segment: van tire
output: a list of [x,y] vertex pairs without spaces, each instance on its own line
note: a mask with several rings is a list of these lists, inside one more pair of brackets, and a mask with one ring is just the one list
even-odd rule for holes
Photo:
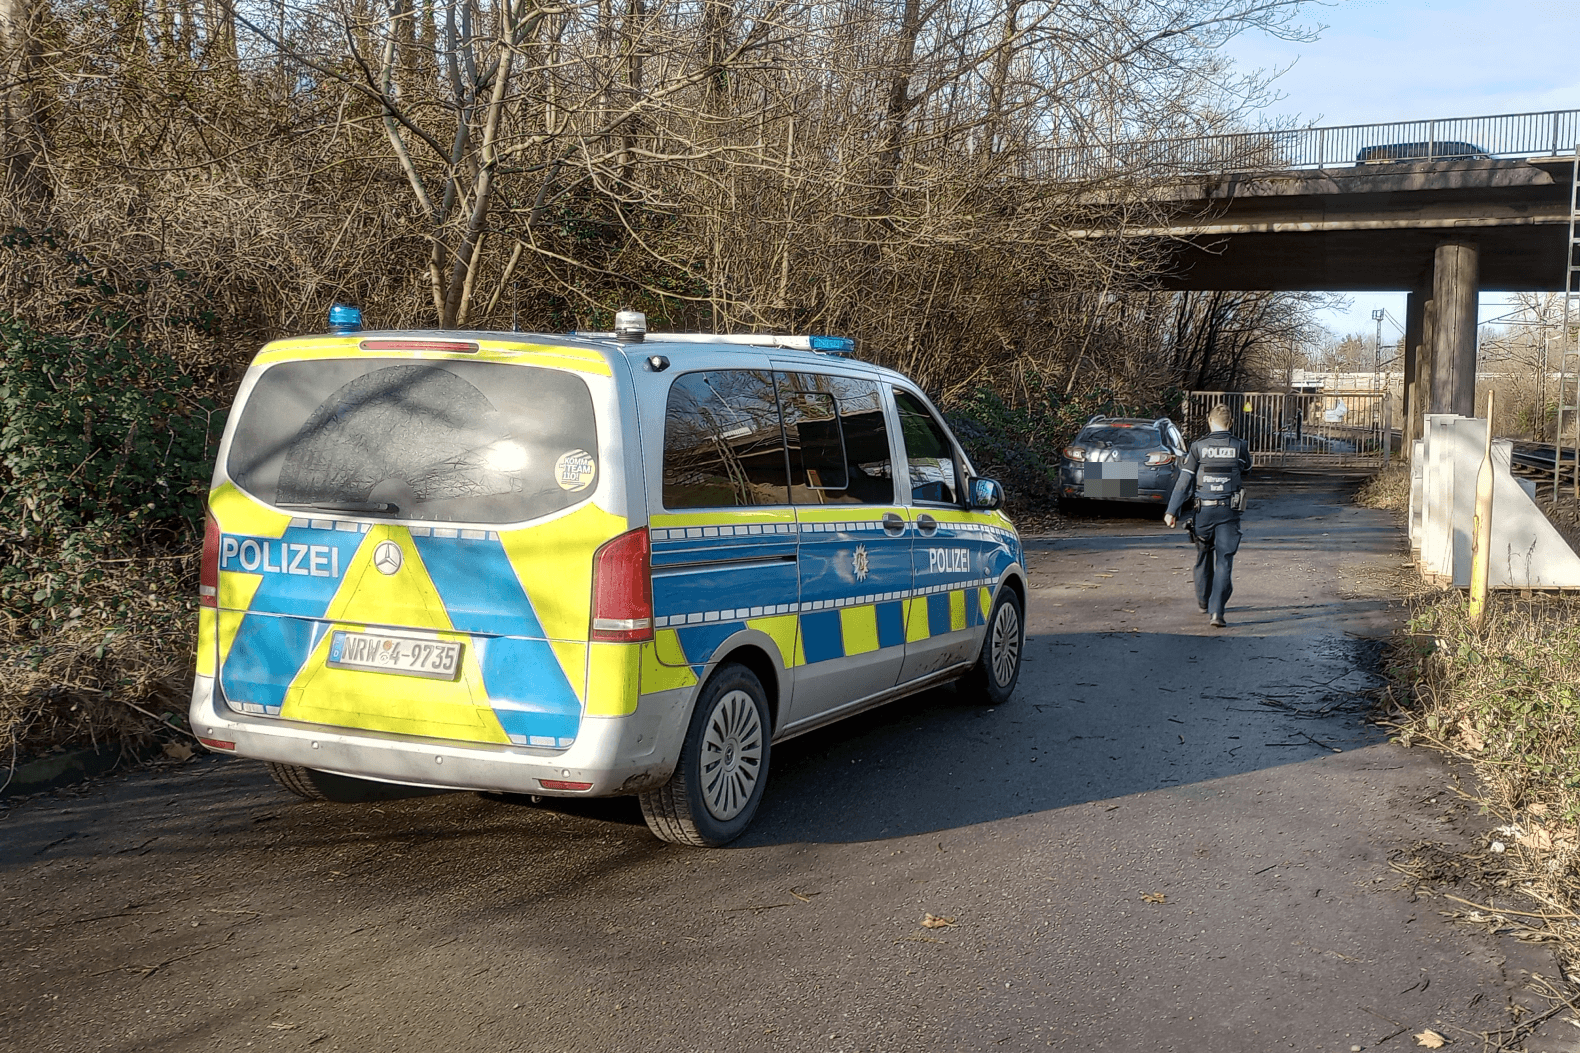
[[[766,694],[757,676],[744,665],[732,663],[720,667],[702,690],[694,708],[677,767],[668,782],[656,789],[638,794],[643,816],[654,836],[669,843],[699,847],[719,847],[737,838],[747,829],[760,803],[768,777],[772,729]],[[721,765],[728,766],[725,772],[716,774]]]
[[991,705],[998,705],[1008,701],[1018,681],[1024,644],[1024,612],[1019,596],[1013,588],[1006,586],[1001,588],[989,615],[981,651],[977,662],[961,683],[962,689],[975,700]]
[[308,800],[321,801],[329,799],[315,784],[312,777],[316,773],[312,770],[301,766],[267,762],[265,765],[274,781],[282,788],[298,797]]
[[288,764],[265,762],[267,768],[276,783],[290,793],[306,800],[350,804],[395,800],[453,792],[445,789],[408,786],[365,779]]

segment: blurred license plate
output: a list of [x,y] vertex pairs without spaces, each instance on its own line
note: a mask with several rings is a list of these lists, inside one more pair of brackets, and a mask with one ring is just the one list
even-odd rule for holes
[[332,635],[327,664],[331,667],[385,672],[453,681],[459,675],[462,643],[416,639],[363,632],[335,631]]

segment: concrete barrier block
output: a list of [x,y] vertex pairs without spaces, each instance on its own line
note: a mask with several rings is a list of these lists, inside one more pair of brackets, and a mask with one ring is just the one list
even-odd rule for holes
[[[1423,438],[1416,441],[1412,466],[1410,523],[1411,545],[1424,578],[1467,588],[1470,582],[1476,484],[1486,445],[1486,420],[1447,414],[1428,414],[1423,421]],[[1493,440],[1494,487],[1489,587],[1507,589],[1580,589],[1580,554],[1576,553],[1535,502],[1535,485],[1512,474],[1512,442]]]
[[1534,483],[1526,490],[1526,482],[1512,475],[1512,442],[1496,439],[1493,444],[1494,491],[1489,571],[1489,583],[1492,588],[1545,589],[1580,587],[1580,557],[1534,501]]

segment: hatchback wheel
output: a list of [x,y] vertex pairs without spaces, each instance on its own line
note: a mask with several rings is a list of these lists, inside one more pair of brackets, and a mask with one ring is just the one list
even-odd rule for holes
[[989,617],[980,657],[965,681],[969,691],[980,692],[983,701],[996,705],[1007,701],[1015,688],[1020,670],[1024,638],[1023,614],[1018,594],[1011,588],[1005,587],[1000,590]]
[[666,785],[639,795],[644,818],[654,834],[667,842],[704,847],[720,846],[740,836],[750,823],[761,800],[769,768],[771,727],[765,692],[757,676],[744,666],[731,663],[719,669],[698,698],[676,770]]

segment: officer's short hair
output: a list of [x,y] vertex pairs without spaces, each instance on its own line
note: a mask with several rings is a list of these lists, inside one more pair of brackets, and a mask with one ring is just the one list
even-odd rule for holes
[[1215,430],[1224,430],[1230,428],[1234,419],[1231,412],[1226,405],[1220,404],[1213,407],[1208,416],[1208,423]]

